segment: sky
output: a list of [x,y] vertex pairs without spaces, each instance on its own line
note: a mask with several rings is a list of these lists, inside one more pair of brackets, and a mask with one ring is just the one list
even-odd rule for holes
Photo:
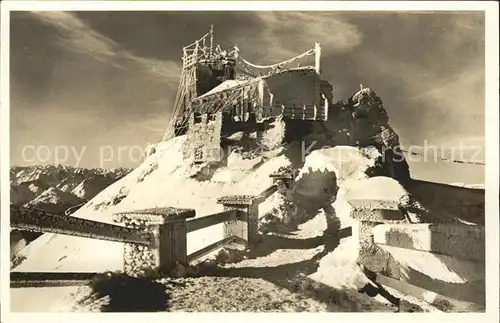
[[[359,84],[371,88],[382,98],[392,126],[400,136],[402,145],[433,145],[451,147],[461,143],[465,146],[484,147],[484,14],[480,12],[403,13],[335,12],[116,12],[11,12],[10,98],[11,164],[18,165],[57,163],[86,167],[131,167],[138,163],[146,146],[160,141],[168,123],[180,75],[182,47],[203,36],[214,23],[216,41],[223,46],[238,45],[242,56],[251,62],[264,65],[290,58],[313,47],[315,41],[320,41],[322,48],[322,76],[334,86],[334,100],[345,100],[359,89]],[[439,174],[452,182],[457,172],[454,167],[433,163],[420,163],[413,168],[424,177]],[[472,165],[470,181],[481,181],[483,169]]]

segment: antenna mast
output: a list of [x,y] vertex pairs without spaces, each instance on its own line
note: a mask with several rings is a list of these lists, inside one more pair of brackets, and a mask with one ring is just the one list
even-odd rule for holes
[[210,56],[214,55],[213,54],[214,35],[214,29],[213,24],[211,24],[210,31]]

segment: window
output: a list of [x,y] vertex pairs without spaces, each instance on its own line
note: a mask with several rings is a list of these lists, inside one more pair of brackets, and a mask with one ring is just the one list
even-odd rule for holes
[[192,115],[194,116],[194,124],[201,123],[202,121],[202,117],[200,113],[196,112]]
[[207,123],[213,121],[217,120],[216,119],[216,115],[213,113],[208,113],[207,116]]
[[194,161],[197,162],[202,162],[203,160],[203,149],[201,148],[196,148],[194,152]]

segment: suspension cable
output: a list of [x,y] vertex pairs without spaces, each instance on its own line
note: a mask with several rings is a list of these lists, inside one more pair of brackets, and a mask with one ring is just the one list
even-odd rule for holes
[[[458,163],[465,164],[469,164],[485,166],[485,162],[483,161],[475,161],[457,160],[453,159],[435,155],[434,157],[443,161]],[[404,149],[399,149],[403,152],[413,155],[418,156],[425,157],[425,155],[420,153],[412,152],[409,151]]]
[[315,54],[315,49],[311,49],[301,54],[289,59],[288,60],[277,63],[270,65],[258,65],[251,63],[246,60],[241,56],[237,55],[242,61],[244,63],[254,68],[263,69],[271,69],[285,65],[290,63],[298,59]]

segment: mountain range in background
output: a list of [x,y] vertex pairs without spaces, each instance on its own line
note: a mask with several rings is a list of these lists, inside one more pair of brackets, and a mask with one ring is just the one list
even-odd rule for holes
[[131,169],[122,168],[108,169],[89,169],[59,165],[43,165],[39,166],[15,166],[10,169],[10,177],[11,203],[15,205],[22,205],[41,208],[54,213],[64,212],[67,208],[91,199],[98,193],[108,186],[129,173]]
[[[11,204],[18,206],[23,206],[37,208],[53,213],[62,214],[70,208],[78,209],[78,206],[83,204],[90,200],[107,187],[128,174],[132,170],[125,168],[103,169],[98,168],[90,169],[59,165],[38,165],[36,166],[15,166],[10,168],[10,192]],[[32,241],[39,237],[43,233],[11,230],[10,238],[11,244],[11,258],[15,260],[15,254]]]

